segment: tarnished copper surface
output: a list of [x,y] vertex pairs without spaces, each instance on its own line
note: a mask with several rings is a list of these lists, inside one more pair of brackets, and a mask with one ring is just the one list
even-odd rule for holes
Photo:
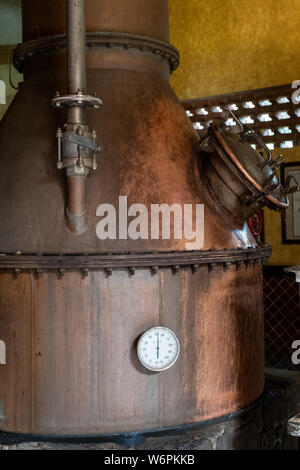
[[[203,249],[213,248],[218,249],[255,246],[255,242],[247,228],[234,227],[226,217],[221,222],[219,217],[206,201],[206,189],[200,177],[197,162],[197,152],[198,138],[169,85],[161,76],[137,70],[139,61],[135,61],[136,70],[124,70],[116,68],[88,70],[88,88],[104,101],[100,111],[90,112],[89,125],[96,130],[103,147],[97,170],[90,179],[87,190],[89,213],[88,228],[82,236],[74,237],[67,231],[64,215],[66,199],[66,187],[64,177],[56,168],[56,130],[61,124],[63,117],[49,105],[48,97],[54,96],[56,89],[64,89],[65,73],[35,73],[23,86],[2,122],[0,131],[1,155],[6,163],[0,175],[0,187],[5,195],[0,202],[1,227],[0,244],[2,252],[71,253],[116,251],[167,250],[185,250],[186,240],[99,240],[96,235],[96,226],[99,219],[95,214],[99,204],[110,203],[117,207],[119,195],[128,195],[128,205],[138,202],[145,204],[149,209],[151,204],[188,204],[205,203],[205,232]],[[26,181],[34,182],[29,193]],[[18,140],[10,137],[14,132],[18,132]],[[30,107],[35,102],[35,113]]]
[[[109,278],[102,272],[93,272],[84,278],[78,273],[67,273],[60,279],[55,273],[33,274],[1,274],[0,291],[0,336],[7,344],[7,366],[0,366],[0,395],[2,413],[1,430],[17,432],[44,434],[90,434],[134,431],[167,427],[196,422],[234,411],[252,402],[262,393],[264,385],[264,370],[262,280],[261,267],[244,268],[238,271],[233,266],[225,273],[221,265],[209,273],[204,265],[194,274],[188,269],[180,270],[175,276],[170,269],[159,271],[159,275],[153,276],[149,270],[137,270],[133,278],[124,270],[113,272]],[[135,343],[139,335],[156,324],[169,326],[176,334],[181,342],[181,353],[174,367],[162,373],[151,373],[140,365],[136,356]]]
[[[107,31],[129,33],[147,36],[159,39],[165,41],[169,41],[168,0],[130,0],[128,1],[120,0],[87,0],[86,11],[87,31],[91,32],[98,31]],[[42,37],[55,35],[65,33],[66,25],[66,3],[61,0],[53,0],[49,1],[41,0],[23,0],[22,4],[23,12],[23,40],[28,41]]]
[[[90,113],[87,124],[96,130],[103,149],[97,169],[87,184],[88,219],[86,232],[79,236],[72,235],[65,224],[66,184],[64,175],[56,169],[57,147],[55,133],[64,118],[49,103],[57,90],[63,90],[66,84],[66,63],[63,51],[30,59],[25,68],[25,82],[2,122],[0,128],[1,169],[0,176],[0,253],[13,255],[2,258],[2,266],[16,272],[0,272],[0,338],[7,344],[7,364],[0,367],[0,429],[13,432],[47,434],[88,434],[137,431],[186,424],[220,416],[242,408],[260,396],[264,386],[262,279],[261,263],[245,263],[249,251],[255,260],[262,254],[246,225],[229,216],[207,188],[198,160],[199,138],[167,81],[171,69],[167,58],[146,50],[128,49],[122,47],[90,49],[87,54],[87,88],[103,100],[101,111]],[[181,256],[188,257],[185,240],[99,240],[96,235],[98,204],[109,203],[117,207],[121,195],[128,195],[128,204],[141,203],[150,209],[151,204],[205,204],[204,244],[201,261],[181,266]],[[87,11],[87,31],[115,31],[148,36],[162,40],[168,40],[167,0],[89,0]],[[136,356],[135,343],[139,335],[153,325],[164,325],[174,330],[181,343],[181,353],[176,365],[162,373],[154,374],[143,369]],[[65,33],[64,1],[25,0],[24,5],[24,40]],[[115,265],[85,266],[82,255],[121,257]],[[167,253],[166,265],[150,260],[150,265],[125,264],[144,253],[148,262],[152,252],[162,258]],[[67,267],[57,260],[69,255],[77,270],[91,268],[91,272],[65,272]],[[42,264],[23,266],[16,264],[16,252],[23,252],[19,259],[36,264],[38,256]],[[49,271],[49,258],[55,256],[55,271]],[[130,253],[124,266],[121,253]],[[260,258],[269,256],[268,248]],[[221,263],[214,262],[219,255]]]

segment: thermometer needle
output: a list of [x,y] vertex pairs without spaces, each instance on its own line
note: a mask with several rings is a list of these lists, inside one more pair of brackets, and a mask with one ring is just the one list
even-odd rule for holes
[[159,359],[159,332],[157,335],[157,359]]

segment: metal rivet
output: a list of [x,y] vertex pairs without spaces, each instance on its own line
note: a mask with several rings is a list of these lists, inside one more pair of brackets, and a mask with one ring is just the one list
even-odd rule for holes
[[176,266],[172,266],[172,268],[173,274],[177,274],[179,272],[180,266],[178,265],[174,265]]
[[243,261],[238,261],[236,264],[236,268],[238,271],[241,267],[242,269],[242,267],[244,263]]
[[111,276],[112,274],[112,268],[105,268],[105,273],[106,271],[107,276]]
[[193,264],[192,267],[192,272],[194,273],[198,271],[199,269],[199,264]]
[[216,267],[216,263],[210,263],[208,266],[208,271],[210,272]]
[[225,262],[224,264],[224,268],[225,270],[229,270],[232,264],[231,262]]

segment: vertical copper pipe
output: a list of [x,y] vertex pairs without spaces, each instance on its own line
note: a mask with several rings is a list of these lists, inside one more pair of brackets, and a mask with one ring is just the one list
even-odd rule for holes
[[[85,0],[67,0],[67,56],[68,60],[67,81],[68,94],[74,94],[79,91],[85,94],[86,90],[86,40],[85,17]],[[68,123],[78,124],[83,122],[83,112],[81,107],[71,107],[68,111]]]
[[80,176],[70,176],[67,178],[68,194],[68,212],[69,216],[83,216],[86,210],[86,177]]
[[[67,88],[69,94],[74,94],[78,92],[86,93],[86,40],[85,17],[85,0],[67,0]],[[72,232],[79,233],[85,232],[86,226],[86,175],[71,175],[67,173],[68,196],[67,211],[67,215],[68,225]],[[68,108],[68,125],[80,125],[84,124],[85,116],[84,109],[78,106]]]
[[69,228],[73,233],[77,234],[81,234],[86,230],[87,226],[87,219],[86,196],[86,176],[68,176],[67,180],[68,196],[68,203],[66,211],[67,217],[67,223]]

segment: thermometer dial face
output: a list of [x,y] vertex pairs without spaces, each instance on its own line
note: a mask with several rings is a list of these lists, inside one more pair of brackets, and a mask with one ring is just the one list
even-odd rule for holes
[[175,334],[169,329],[165,327],[158,326],[150,329],[141,336],[138,343],[137,350],[138,358],[144,367],[152,371],[162,371],[167,369],[175,363],[179,355],[180,349],[180,344]]

